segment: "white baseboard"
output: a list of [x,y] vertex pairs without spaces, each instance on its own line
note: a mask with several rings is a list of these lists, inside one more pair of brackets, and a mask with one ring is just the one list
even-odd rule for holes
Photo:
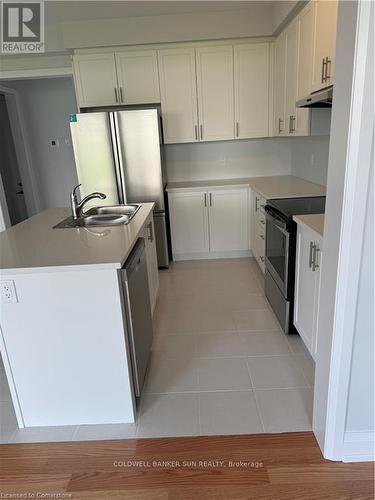
[[347,431],[344,436],[343,454],[342,461],[347,463],[350,462],[375,461],[375,431]]
[[214,259],[233,258],[252,257],[253,255],[249,249],[244,251],[217,252],[192,253],[184,254],[186,253],[177,254],[173,254],[173,261],[196,260]]

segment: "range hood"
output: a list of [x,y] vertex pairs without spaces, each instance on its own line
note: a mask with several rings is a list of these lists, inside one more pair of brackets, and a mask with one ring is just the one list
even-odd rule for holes
[[296,106],[302,108],[331,108],[332,106],[333,86],[324,89],[311,94],[305,98],[302,99],[296,102]]

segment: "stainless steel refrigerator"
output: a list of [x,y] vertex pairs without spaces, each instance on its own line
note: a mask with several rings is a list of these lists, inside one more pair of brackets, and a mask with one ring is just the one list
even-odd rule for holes
[[108,195],[104,201],[94,200],[93,205],[105,205],[129,203],[155,202],[154,216],[155,234],[159,267],[168,267],[169,259],[164,191],[165,183],[162,156],[162,140],[160,118],[158,107],[148,109],[135,109],[101,112],[80,113],[70,116],[71,133],[77,172],[82,197],[94,191],[99,191]]

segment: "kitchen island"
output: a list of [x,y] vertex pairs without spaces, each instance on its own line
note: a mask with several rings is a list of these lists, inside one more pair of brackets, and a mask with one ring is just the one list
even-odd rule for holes
[[0,255],[1,285],[9,287],[10,295],[6,299],[2,293],[0,347],[19,427],[135,422],[135,402],[120,270],[140,237],[147,239],[147,228],[152,222],[153,203],[144,203],[129,225],[67,229],[52,229],[55,225],[69,215],[69,208],[50,209],[0,233]]

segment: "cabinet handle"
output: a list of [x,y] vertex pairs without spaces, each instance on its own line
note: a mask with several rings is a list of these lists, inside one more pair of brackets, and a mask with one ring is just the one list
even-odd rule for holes
[[256,196],[255,201],[255,211],[256,213],[259,209],[258,206],[258,202],[259,200]]
[[204,206],[207,207],[207,195],[208,194],[204,193]]
[[317,245],[314,245],[314,248],[312,262],[312,271],[315,272],[315,270],[319,268],[319,265],[317,261],[317,257],[318,253],[320,250]]
[[123,97],[123,91],[121,86],[120,88],[120,102],[124,102]]
[[260,223],[263,225],[265,225],[265,220],[260,220]]
[[310,244],[309,259],[309,268],[311,268],[313,264],[313,251],[315,246],[313,242],[311,241],[310,240]]
[[199,126],[195,125],[195,140],[198,140],[198,127]]
[[212,194],[210,191],[209,196],[209,201],[211,208],[212,206]]
[[260,257],[261,261],[264,262],[265,261],[265,257],[261,256]]
[[117,89],[115,86],[114,91],[115,95],[115,99],[116,103],[120,102],[118,100],[118,96]]
[[325,65],[325,80],[323,81],[327,82],[327,80],[330,80],[331,76],[332,75],[328,74],[328,67],[331,71],[331,66],[332,60],[331,60],[327,57],[326,56]]
[[296,131],[295,127],[295,123],[296,117],[294,116],[290,116],[290,126],[289,131],[290,133],[294,133]]
[[239,137],[239,122],[236,122],[236,137]]
[[203,126],[201,123],[200,128],[200,140],[203,140]]
[[278,133],[280,134],[283,130],[281,126],[281,125],[284,121],[283,119],[279,118],[278,121]]
[[151,221],[148,225],[149,232],[148,239],[151,243],[152,242],[154,241],[153,226]]
[[263,235],[259,235],[262,240],[265,240],[265,236]]
[[321,83],[324,83],[325,81],[325,66],[326,62],[324,58],[322,60],[322,64],[321,79]]

